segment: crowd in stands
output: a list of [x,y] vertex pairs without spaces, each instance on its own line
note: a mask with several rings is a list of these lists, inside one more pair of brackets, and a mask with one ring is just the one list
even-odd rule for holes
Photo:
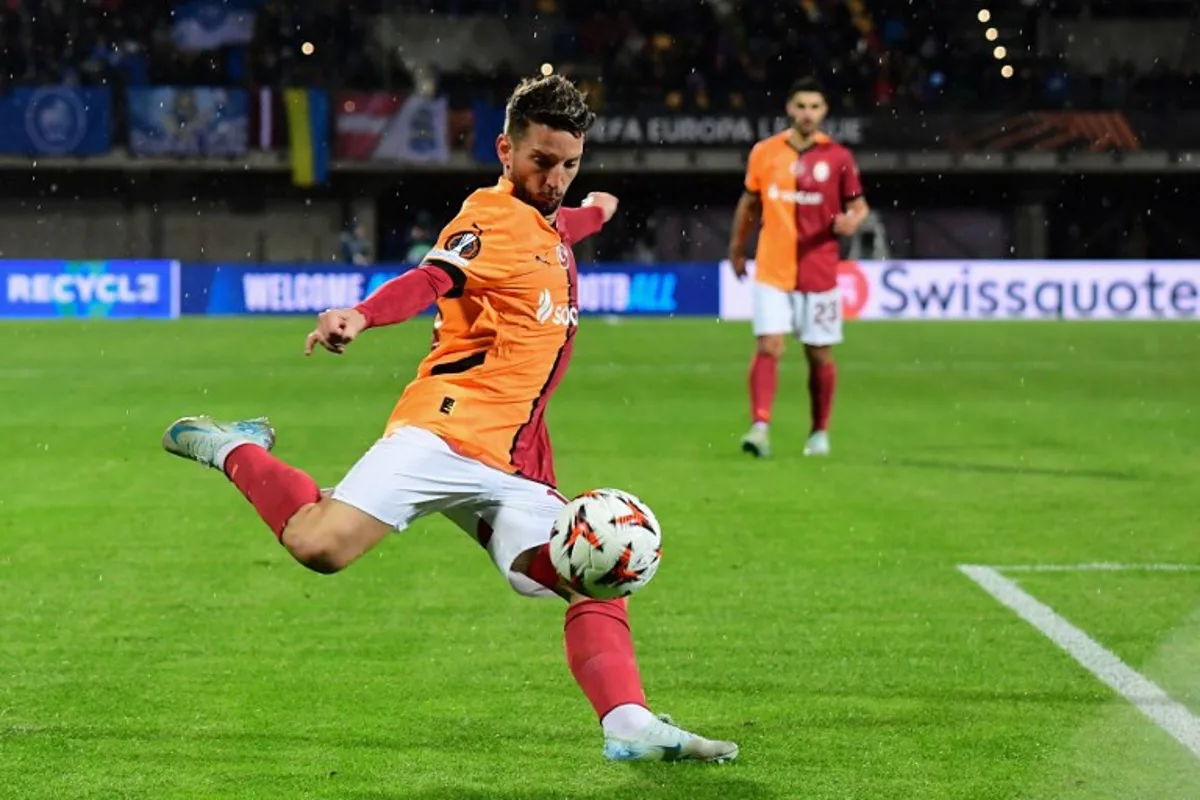
[[396,61],[377,57],[364,46],[373,15],[381,10],[384,0],[303,0],[267,0],[248,4],[253,34],[249,45],[199,49],[182,46],[174,38],[175,11],[183,0],[0,0],[0,87],[13,84],[156,85],[216,86],[287,85],[383,87],[407,80],[402,70],[395,74]]
[[[1037,107],[1086,107],[1169,108],[1190,103],[1194,79],[1166,62],[1141,75],[1128,63],[1114,61],[1102,75],[1074,75],[1061,58],[1037,58],[1032,15],[1007,43],[1015,73],[1004,78],[975,17],[979,4],[888,0],[646,0],[636,3],[589,0],[261,0],[254,17],[253,39],[248,45],[199,50],[180,48],[172,37],[175,11],[182,0],[0,0],[0,85],[59,82],[116,85],[300,85],[405,90],[413,85],[401,55],[370,46],[374,16],[385,11],[455,15],[490,13],[518,19],[533,16],[552,25],[554,64],[587,85],[596,103],[610,110],[777,111],[787,86],[799,73],[814,72],[823,78],[836,113],[861,114],[885,108],[901,112]],[[1039,7],[1065,15],[1178,12],[1188,4],[1165,0],[1047,0]],[[489,74],[442,75],[441,82],[460,103],[503,94],[522,70],[503,63]],[[1028,4],[999,0],[994,5],[1021,12]]]
[[[1056,0],[1038,7],[1002,0],[992,3],[936,3],[911,0],[791,0],[760,3],[659,0],[620,7],[602,0],[571,2],[564,12],[570,34],[559,37],[559,58],[570,64],[600,63],[604,102],[624,107],[665,107],[691,111],[776,110],[789,83],[798,73],[816,72],[828,87],[835,112],[858,115],[875,109],[901,112],[1075,107],[1142,108],[1200,107],[1200,79],[1163,60],[1152,71],[1139,73],[1130,62],[1114,61],[1103,73],[1092,75],[1069,69],[1061,54],[1039,57],[1037,13],[1048,6],[1062,16],[1136,14],[1145,18],[1187,11],[1184,5],[1163,0],[1148,4],[1129,0]],[[977,13],[988,4],[1006,11],[1005,39],[988,40]],[[996,46],[1005,45],[1012,74],[1005,76],[993,52]]]

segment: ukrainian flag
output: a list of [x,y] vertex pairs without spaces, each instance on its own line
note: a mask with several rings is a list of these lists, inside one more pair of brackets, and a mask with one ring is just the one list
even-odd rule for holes
[[298,186],[311,186],[324,183],[327,177],[329,165],[329,100],[326,91],[290,88],[285,90],[285,99],[289,138],[289,144],[293,181]]

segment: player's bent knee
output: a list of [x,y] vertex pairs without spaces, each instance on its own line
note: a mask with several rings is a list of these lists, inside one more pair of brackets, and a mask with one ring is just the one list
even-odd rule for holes
[[313,571],[323,574],[333,574],[340,571],[349,565],[350,561],[334,541],[327,538],[311,536],[287,541],[285,545],[293,557],[304,566]]
[[765,335],[758,337],[757,343],[757,353],[774,358],[781,358],[785,349],[785,338],[781,335]]
[[549,558],[548,549],[544,544],[521,552],[513,562],[509,571],[509,583],[512,589],[522,596],[538,598],[556,595],[569,600],[569,592],[564,582],[558,574]]
[[332,574],[341,570],[350,562],[343,557],[336,535],[326,526],[321,524],[320,515],[315,513],[299,519],[294,518],[284,531],[281,541],[296,561],[313,571],[323,574]]
[[815,365],[821,366],[833,362],[832,347],[828,345],[805,345],[805,351],[808,361]]
[[337,501],[324,501],[300,512],[290,521],[280,540],[295,559],[307,568],[322,574],[332,574],[343,570],[387,534],[391,527]]

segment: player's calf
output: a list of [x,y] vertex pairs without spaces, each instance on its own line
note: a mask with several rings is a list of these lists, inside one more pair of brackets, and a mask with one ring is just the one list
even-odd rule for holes
[[818,346],[806,344],[805,349],[809,367],[808,391],[810,395],[811,435],[805,449],[805,455],[829,455],[828,431],[837,380],[837,371],[830,346]]
[[773,405],[778,383],[778,362],[784,350],[784,336],[774,334],[757,336],[756,352],[749,374],[749,391],[751,408],[752,428],[741,440],[741,449],[762,459],[770,455],[769,428]]

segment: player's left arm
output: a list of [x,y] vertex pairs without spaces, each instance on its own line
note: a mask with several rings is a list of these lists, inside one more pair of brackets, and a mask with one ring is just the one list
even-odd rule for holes
[[368,297],[354,307],[328,310],[319,315],[316,326],[306,339],[305,354],[310,355],[318,344],[330,352],[340,354],[361,333],[367,329],[395,324],[412,318],[462,285],[456,278],[454,266],[437,263],[426,263],[421,266],[385,283]]
[[565,238],[573,245],[597,233],[615,215],[618,205],[618,199],[612,194],[600,192],[592,192],[587,195],[579,208],[559,208],[558,215],[561,229],[566,234]]
[[853,236],[871,212],[864,195],[858,168],[852,156],[847,150],[840,171],[840,190],[844,211],[834,219],[834,232],[839,236]]

